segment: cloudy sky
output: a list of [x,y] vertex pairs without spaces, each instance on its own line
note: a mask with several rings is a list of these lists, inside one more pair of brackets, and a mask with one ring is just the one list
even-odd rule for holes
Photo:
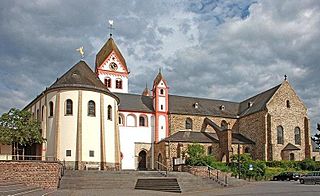
[[170,86],[170,93],[174,94],[240,101],[283,82],[283,75],[287,74],[290,82],[307,106],[313,129],[320,120],[320,91],[317,87],[320,83],[320,0],[314,0],[241,0],[129,0],[89,0],[0,0],[0,113],[8,111],[11,107],[22,108],[71,67],[79,61],[79,56],[75,49],[83,45],[86,53],[85,61],[93,67],[96,54],[109,37],[108,20],[114,19],[114,38],[126,60],[130,71],[130,92],[141,93],[146,83],[150,86],[160,66]]

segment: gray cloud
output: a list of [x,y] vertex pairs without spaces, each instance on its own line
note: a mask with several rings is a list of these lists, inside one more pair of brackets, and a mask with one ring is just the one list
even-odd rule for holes
[[316,85],[320,83],[319,51],[320,31],[320,4],[317,0],[293,1],[288,2],[275,0],[265,1],[219,1],[215,0],[183,1],[112,1],[92,0],[94,1],[31,0],[27,2],[17,0],[15,1],[0,1],[0,72],[2,80],[0,84],[0,113],[7,111],[11,107],[23,107],[79,60],[79,56],[74,50],[80,46],[85,46],[86,60],[93,68],[95,55],[105,42],[109,35],[107,20],[112,18],[115,22],[114,37],[121,51],[125,57],[130,70],[130,92],[141,93],[147,81],[150,85],[161,66],[169,84],[171,93],[175,94],[206,97],[239,101],[272,87],[282,82],[284,73],[289,76],[289,80],[309,109],[313,129],[320,118],[318,110],[320,93]]

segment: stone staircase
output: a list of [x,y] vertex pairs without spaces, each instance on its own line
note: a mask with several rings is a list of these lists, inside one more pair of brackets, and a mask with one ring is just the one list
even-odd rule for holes
[[135,184],[135,189],[146,190],[150,190],[168,192],[181,193],[181,191],[180,187],[176,178],[141,178],[143,179],[138,179],[136,185]]
[[41,196],[51,192],[53,190],[43,189],[38,187],[32,186],[26,186],[25,184],[17,182],[0,181],[0,196],[16,196],[20,195],[27,196]]
[[192,174],[184,172],[169,172],[167,177],[165,177],[156,171],[92,171],[94,170],[86,171],[75,171],[67,170],[60,183],[60,188],[58,189],[57,196],[60,191],[75,190],[107,190],[111,191],[120,190],[132,190],[136,189],[136,191],[145,190],[163,191],[176,193],[185,192],[201,191],[206,189],[221,188],[221,185],[210,179],[192,175]]

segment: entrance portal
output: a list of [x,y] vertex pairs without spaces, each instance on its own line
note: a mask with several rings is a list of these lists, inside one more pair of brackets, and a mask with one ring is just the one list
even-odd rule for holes
[[145,170],[147,169],[146,164],[146,151],[143,150],[139,153],[138,162],[139,160],[138,165],[138,170]]

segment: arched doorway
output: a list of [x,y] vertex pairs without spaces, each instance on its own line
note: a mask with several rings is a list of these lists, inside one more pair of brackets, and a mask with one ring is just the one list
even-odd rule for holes
[[290,161],[294,161],[295,159],[294,153],[290,153],[289,158]]
[[139,163],[138,161],[138,170],[144,170],[148,169],[146,167],[146,151],[142,150],[143,151],[140,151],[138,159]]

